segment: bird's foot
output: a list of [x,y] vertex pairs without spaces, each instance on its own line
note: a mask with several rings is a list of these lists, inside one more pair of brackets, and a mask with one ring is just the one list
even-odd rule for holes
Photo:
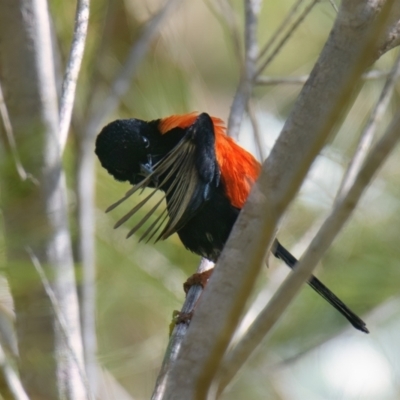
[[187,280],[183,285],[185,293],[187,294],[190,288],[195,285],[200,285],[204,289],[213,271],[213,268],[200,273],[196,273],[190,276]]

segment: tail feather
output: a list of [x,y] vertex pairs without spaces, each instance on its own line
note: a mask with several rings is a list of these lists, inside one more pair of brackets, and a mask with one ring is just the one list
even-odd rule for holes
[[[368,333],[369,332],[364,321],[363,321],[353,312],[333,293],[320,281],[316,277],[312,276],[309,280],[308,283],[312,288],[345,317],[351,324],[355,328],[363,332]],[[297,260],[293,255],[276,240],[274,252],[275,257],[279,258],[283,261],[292,269],[296,266]]]

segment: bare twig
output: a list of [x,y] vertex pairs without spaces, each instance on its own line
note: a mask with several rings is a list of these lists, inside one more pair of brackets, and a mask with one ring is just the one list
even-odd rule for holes
[[393,67],[383,88],[379,98],[374,108],[371,113],[364,129],[362,133],[355,153],[345,173],[339,189],[336,200],[337,202],[343,196],[345,195],[352,185],[362,165],[365,160],[375,138],[377,127],[383,116],[388,106],[395,87],[396,82],[400,75],[400,55],[399,55]]
[[[285,77],[275,77],[261,76],[256,79],[256,85],[267,85],[290,84],[304,84],[308,79],[310,75],[301,75],[303,76]],[[380,79],[385,78],[390,74],[390,71],[386,71],[372,70],[362,75],[362,79],[366,81],[371,80],[376,80]]]
[[62,87],[62,92],[60,102],[59,127],[59,135],[61,152],[63,152],[66,144],[71,118],[75,95],[76,86],[82,60],[85,48],[85,44],[87,33],[89,18],[89,8],[90,0],[78,0],[75,18],[75,24],[73,37],[70,54],[68,60]]
[[248,108],[247,108],[250,121],[252,126],[253,134],[257,149],[260,162],[264,161],[266,157],[261,138],[261,134],[258,122],[256,113],[254,109],[254,105],[251,99],[248,103]]
[[[8,150],[12,157],[18,174],[22,180],[26,180],[29,176],[22,165],[16,144],[14,135],[6,104],[5,105],[2,89],[0,83],[0,114],[4,129],[5,136],[4,145]],[[32,176],[31,178],[36,184],[38,183]],[[0,135],[3,131],[0,128]]]
[[296,2],[291,8],[274,33],[270,39],[263,47],[260,52],[258,56],[259,60],[267,53],[279,37],[287,27],[300,7],[304,0],[297,0]]
[[249,100],[253,86],[253,82],[256,71],[256,63],[258,56],[257,27],[257,19],[261,4],[259,0],[245,0],[245,52],[244,69],[242,72],[240,81],[232,104],[228,120],[228,125],[227,134],[233,137],[238,138],[241,122]]
[[[23,249],[28,246],[34,249],[42,264],[52,272],[55,293],[66,320],[70,342],[79,361],[83,361],[78,308],[71,243],[69,234],[66,189],[58,136],[58,106],[48,5],[45,0],[19,1],[0,2],[0,75],[6,103],[22,163],[25,169],[39,181],[37,187],[30,182],[15,179],[14,171],[2,170],[2,189],[8,193],[8,200],[4,205],[4,223],[7,241],[7,258],[10,287],[13,293],[18,323],[16,327],[20,354],[20,366],[21,378],[28,393],[38,398],[59,396],[72,399],[85,398],[86,391],[78,370],[61,334],[49,300],[39,282],[39,278],[32,273],[32,289],[21,291],[21,272],[31,264]],[[36,348],[41,357],[31,357],[32,345]],[[19,202],[23,198],[23,213]],[[15,32],[11,36],[6,33],[11,31]]]
[[93,395],[97,395],[97,361],[96,357],[97,349],[96,320],[96,275],[95,252],[94,227],[95,226],[93,205],[94,203],[94,157],[89,142],[85,137],[78,139],[77,170],[76,182],[78,233],[78,249],[77,260],[80,264],[82,269],[82,278],[80,294],[81,323],[82,327],[82,339],[84,346],[84,355],[85,367],[90,387]]
[[313,0],[305,9],[296,20],[281,40],[277,44],[272,52],[266,60],[258,68],[254,78],[258,77],[262,72],[272,61],[281,50],[287,41],[292,35],[294,32],[300,25],[311,11],[315,5],[320,1],[318,0]]
[[0,345],[0,369],[1,367],[6,382],[9,390],[15,400],[29,400],[29,398],[25,391],[25,390],[17,374],[13,368],[8,360],[6,355],[2,347]]
[[355,208],[361,196],[368,186],[376,172],[381,166],[393,149],[396,143],[400,138],[400,132],[398,128],[400,121],[400,112],[392,123],[383,137],[372,150],[355,179],[351,188],[338,202],[336,206],[319,230],[293,272],[284,282],[258,317],[245,336],[227,357],[223,369],[222,378],[219,385],[219,393],[223,390],[265,336],[282,315],[284,311],[297,294],[304,283],[308,280],[316,266],[346,222]]
[[[168,347],[166,351],[161,369],[159,373],[154,391],[152,396],[152,400],[157,400],[168,399],[164,396],[169,373],[173,364],[177,359],[181,346],[183,340],[189,327],[189,321],[176,324],[170,338]],[[203,291],[202,285],[194,285],[189,290],[181,311],[181,313],[188,314],[193,313],[196,305]],[[203,258],[198,266],[197,273],[201,273],[214,267],[213,263]]]
[[329,0],[329,1],[333,8],[336,12],[336,13],[338,12],[338,8],[335,2],[333,1],[335,0]]
[[55,316],[64,340],[70,354],[78,370],[83,383],[85,384],[86,390],[86,394],[90,400],[93,398],[87,381],[86,374],[84,370],[80,361],[79,361],[75,350],[71,344],[71,338],[68,332],[69,332],[68,325],[63,313],[62,307],[60,305],[48,279],[44,270],[41,265],[39,260],[31,248],[27,247],[26,251],[31,259],[33,265],[40,278],[46,293],[50,300],[53,308]]

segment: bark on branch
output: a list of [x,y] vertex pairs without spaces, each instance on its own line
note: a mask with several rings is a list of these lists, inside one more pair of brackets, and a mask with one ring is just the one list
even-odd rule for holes
[[[81,399],[86,398],[87,394],[82,374],[83,362],[78,306],[68,222],[66,189],[58,133],[58,112],[48,8],[46,0],[5,0],[0,3],[0,78],[10,122],[23,167],[34,179],[22,181],[12,165],[13,157],[5,157],[0,165],[2,205],[5,227],[8,269],[10,284],[15,302],[20,356],[20,369],[22,380],[31,399],[46,399],[50,398]],[[31,249],[40,262],[51,284],[66,325],[67,332],[61,332],[57,319],[57,313],[52,304],[26,250]]]
[[323,147],[328,137],[340,121],[358,90],[361,75],[380,54],[379,41],[388,31],[387,24],[389,18],[396,10],[392,1],[360,0],[347,0],[342,2],[335,24],[321,54],[290,115],[277,142],[263,167],[262,173],[251,194],[238,220],[195,314],[176,363],[170,375],[165,397],[169,399],[194,398],[205,399],[222,358],[232,336],[252,287],[262,265],[266,250],[273,237],[276,226],[285,209],[295,196],[313,161]]

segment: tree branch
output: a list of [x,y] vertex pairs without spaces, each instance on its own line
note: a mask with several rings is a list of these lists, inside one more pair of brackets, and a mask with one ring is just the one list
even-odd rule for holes
[[[258,68],[254,78],[258,77],[267,66],[268,66],[281,50],[297,28],[298,28],[314,7],[318,2],[320,0],[313,0],[305,9],[299,16],[284,36],[275,47],[271,54],[268,57]],[[296,11],[299,4],[296,4],[292,11],[287,18],[291,18],[292,14]],[[272,46],[272,39],[271,42]]]
[[87,33],[89,18],[89,10],[90,0],[78,0],[77,5],[73,38],[70,53],[65,72],[60,103],[59,128],[61,154],[63,153],[67,140],[75,97],[75,93],[77,81],[85,48],[85,44]]
[[[82,343],[80,333],[79,315],[68,223],[66,188],[61,159],[58,134],[58,112],[48,8],[46,0],[5,0],[0,3],[0,77],[11,124],[23,167],[38,181],[37,186],[30,180],[22,181],[9,166],[9,159],[2,160],[1,171],[2,196],[9,277],[16,308],[17,330],[20,354],[20,368],[22,380],[29,395],[37,398],[62,397],[68,399],[81,399],[86,397],[86,391],[74,358],[83,366]],[[53,308],[42,286],[39,278],[33,274],[30,260],[23,248],[31,247],[52,280],[53,289],[67,324],[69,340],[74,353],[72,357],[57,323]],[[37,349],[36,357],[32,357],[32,349]]]
[[283,314],[285,310],[298,293],[300,289],[310,277],[314,269],[346,222],[355,208],[362,194],[366,190],[374,175],[393,149],[400,136],[399,126],[400,122],[400,112],[390,126],[384,136],[373,149],[363,165],[348,192],[338,201],[337,205],[323,224],[314,238],[293,272],[281,286],[264,309],[259,315],[244,337],[226,359],[222,374],[222,378],[219,387],[219,391],[223,390],[244,363]]
[[[277,77],[261,76],[257,78],[256,83],[258,85],[266,85],[289,84],[304,84],[309,79],[309,75],[301,75],[303,76],[281,77]],[[390,74],[390,71],[386,71],[372,70],[362,75],[362,80],[366,81],[371,80],[376,80],[380,79],[385,78]]]
[[[266,254],[266,249],[272,240],[276,226],[283,212],[295,195],[315,158],[319,153],[327,138],[350,103],[362,74],[371,61],[371,49],[376,48],[376,42],[385,25],[393,1],[387,2],[383,7],[374,0],[365,1],[345,0],[342,4],[333,29],[314,69],[266,162],[245,206],[240,214],[216,269],[200,301],[178,358],[171,372],[166,394],[169,399],[188,398],[205,398],[229,342],[232,336]],[[362,5],[364,12],[353,12]],[[353,17],[350,22],[349,15]]]
[[[171,369],[178,356],[183,341],[189,327],[190,319],[186,322],[182,322],[175,325],[169,341],[168,347],[166,351],[161,369],[158,376],[153,394],[151,400],[157,400],[168,399],[165,395],[165,391]],[[203,287],[200,285],[193,285],[188,292],[184,303],[180,312],[180,314],[189,314],[193,312],[197,303],[198,302],[203,291]],[[198,266],[197,273],[202,273],[213,268],[215,264],[203,258]]]
[[289,24],[294,17],[304,0],[297,0],[293,5],[282,21],[269,40],[262,48],[258,55],[259,60],[265,55],[266,55],[278,38]]
[[1,120],[3,124],[4,131],[0,128],[0,135],[3,140],[4,146],[13,159],[16,169],[19,175],[20,179],[25,180],[29,177],[25,170],[21,162],[21,161],[16,144],[15,139],[7,109],[4,99],[3,92],[0,83],[0,112]]
[[2,347],[0,345],[0,366],[9,390],[15,400],[30,400],[26,393],[20,380],[19,377],[11,365]]
[[257,17],[261,5],[259,0],[245,0],[245,53],[244,68],[242,72],[240,80],[231,108],[230,114],[228,120],[228,127],[227,131],[228,135],[238,139],[241,122],[249,100],[253,86],[253,82],[256,69],[256,63],[258,56],[257,27]]
[[337,201],[344,195],[346,194],[352,185],[361,167],[367,156],[368,152],[372,145],[376,132],[377,127],[383,116],[388,106],[395,87],[396,82],[400,75],[400,55],[399,55],[390,73],[377,102],[373,110],[372,111],[360,138],[359,144],[344,176],[337,195]]
[[59,304],[56,296],[52,288],[44,270],[40,263],[40,262],[34,253],[31,248],[27,247],[26,250],[30,257],[33,265],[37,272],[43,285],[45,291],[51,302],[57,322],[59,326],[60,331],[70,355],[73,360],[82,380],[85,385],[87,395],[88,399],[92,399],[89,386],[86,375],[80,360],[76,356],[75,352],[70,341],[68,324],[67,323],[62,312],[63,307]]

